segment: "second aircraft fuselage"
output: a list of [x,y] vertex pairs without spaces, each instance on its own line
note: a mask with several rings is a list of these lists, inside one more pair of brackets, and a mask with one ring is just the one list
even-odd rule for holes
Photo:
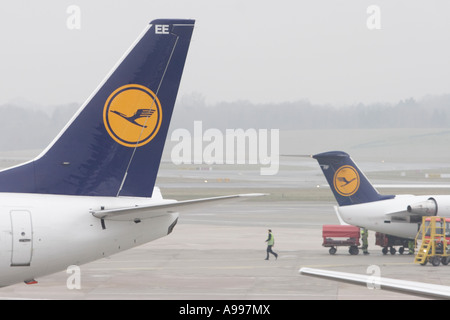
[[[425,196],[403,195],[399,195],[392,199],[345,206],[341,206],[337,208],[340,216],[346,223],[379,232],[404,238],[415,239],[422,219],[416,220],[408,221],[410,216],[407,210],[408,206],[424,202],[430,199],[435,199],[437,204],[437,211],[436,215],[446,217],[450,216],[450,196]],[[400,215],[405,217],[405,220],[395,218]]]

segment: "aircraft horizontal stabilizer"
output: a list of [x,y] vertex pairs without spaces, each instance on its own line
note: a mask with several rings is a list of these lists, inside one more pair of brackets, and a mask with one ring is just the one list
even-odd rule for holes
[[302,274],[344,282],[365,286],[372,289],[379,289],[393,291],[417,296],[442,299],[450,299],[450,287],[448,286],[438,285],[426,283],[378,277],[371,275],[363,275],[318,269],[306,268],[301,268],[298,273]]
[[144,206],[139,206],[106,210],[97,210],[91,211],[92,215],[100,219],[119,221],[135,221],[152,218],[176,212],[180,212],[189,211],[213,205],[220,204],[227,202],[243,200],[249,197],[262,196],[265,194],[254,193],[252,194],[242,194],[216,197],[190,200],[180,201],[173,200],[173,202],[167,202],[163,204]]

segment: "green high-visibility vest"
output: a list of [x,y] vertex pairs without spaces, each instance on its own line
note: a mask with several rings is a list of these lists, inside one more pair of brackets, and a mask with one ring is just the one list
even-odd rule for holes
[[268,245],[269,245],[273,246],[274,244],[274,237],[272,233],[270,233],[269,236]]

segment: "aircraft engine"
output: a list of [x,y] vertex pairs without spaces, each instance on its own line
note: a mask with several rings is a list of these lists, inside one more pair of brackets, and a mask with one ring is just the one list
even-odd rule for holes
[[409,213],[425,216],[437,216],[450,217],[450,196],[442,195],[444,196],[439,196],[431,197],[427,200],[410,205],[406,208]]

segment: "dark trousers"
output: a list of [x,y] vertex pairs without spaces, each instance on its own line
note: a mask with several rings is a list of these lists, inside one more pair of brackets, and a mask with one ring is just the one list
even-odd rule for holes
[[266,258],[268,261],[269,257],[269,253],[273,254],[275,257],[276,259],[278,256],[278,254],[272,251],[272,245],[268,245],[267,248],[267,256]]

